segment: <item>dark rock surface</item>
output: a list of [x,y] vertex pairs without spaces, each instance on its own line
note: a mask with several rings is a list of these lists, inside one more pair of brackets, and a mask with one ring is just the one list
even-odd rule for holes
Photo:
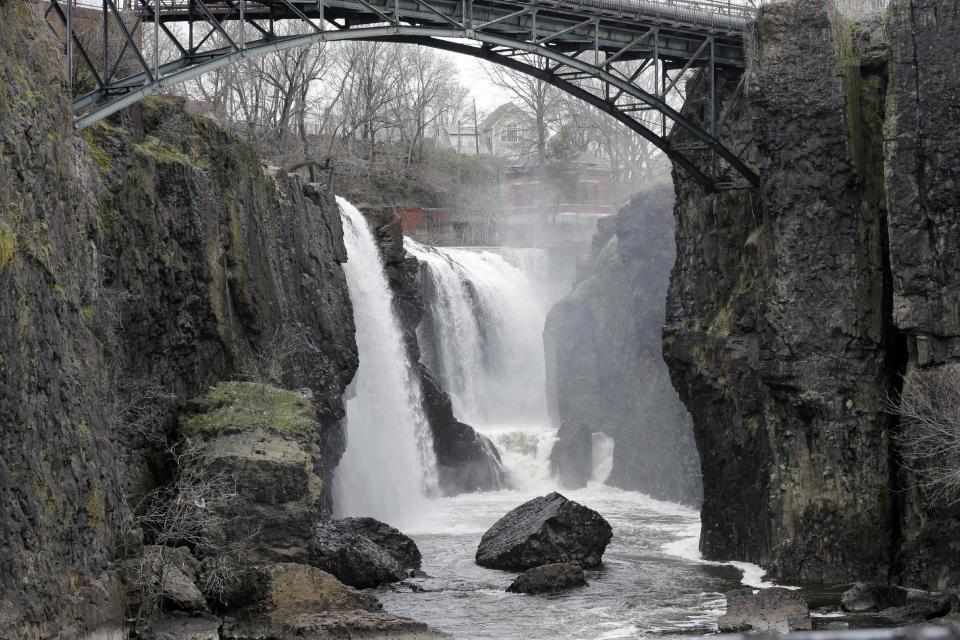
[[536,594],[553,593],[580,586],[584,586],[588,584],[584,576],[583,570],[578,566],[566,563],[556,563],[539,566],[529,569],[520,574],[505,591],[516,593]]
[[727,605],[726,613],[719,619],[718,626],[720,633],[730,633],[750,631],[786,633],[790,631],[810,630],[812,626],[808,605],[801,592],[776,587],[758,590],[755,594],[754,589],[742,589],[726,593]]
[[342,520],[325,521],[316,525],[309,551],[309,563],[330,573],[346,584],[359,588],[368,588],[405,579],[409,570],[419,568],[421,559],[419,551],[412,540],[395,529],[372,518],[349,518]]
[[672,385],[662,354],[661,338],[670,268],[674,262],[673,231],[673,189],[668,183],[654,185],[638,195],[615,216],[600,221],[590,255],[580,267],[574,291],[551,309],[544,328],[548,397],[552,416],[559,426],[558,439],[551,453],[552,467],[566,488],[584,487],[592,472],[592,434],[602,433],[614,439],[613,466],[607,483],[621,488],[640,491],[659,499],[698,504],[702,493],[691,419]]
[[370,517],[359,517],[355,518],[347,518],[340,521],[352,531],[367,538],[384,549],[405,569],[419,569],[422,561],[421,553],[413,540],[396,529],[387,524]]
[[122,483],[112,436],[109,326],[100,298],[101,228],[99,217],[100,178],[87,145],[73,134],[60,45],[44,23],[42,6],[20,0],[0,3],[0,163],[0,450],[0,638],[72,637],[123,623],[123,605],[119,581],[108,569],[117,552]]
[[[960,37],[960,17],[955,4],[945,0],[892,0],[889,12],[891,82],[887,94],[887,113],[884,149],[884,185],[888,206],[889,248],[893,289],[891,307],[894,323],[904,336],[911,368],[933,368],[960,361],[960,225],[960,115],[956,109],[960,80],[954,61]],[[897,558],[898,570],[908,583],[936,590],[958,587],[960,580],[960,503],[938,500],[911,479],[904,470],[898,484],[909,489],[899,510],[902,546]]]
[[[760,169],[761,188],[709,195],[676,170],[677,259],[671,278],[663,347],[674,384],[692,415],[704,482],[701,548],[707,558],[754,561],[782,577],[813,582],[882,581],[901,576],[915,585],[941,589],[957,581],[957,507],[933,507],[900,466],[893,436],[897,428],[883,403],[896,391],[904,369],[951,361],[957,315],[940,306],[955,295],[956,269],[956,116],[949,116],[960,81],[945,65],[948,48],[957,46],[957,12],[946,2],[892,2],[888,34],[880,21],[858,25],[837,16],[824,0],[795,0],[763,6],[757,26],[758,42],[745,91],[720,135],[747,152],[749,163]],[[724,101],[732,95],[739,78],[722,76],[717,90]],[[703,92],[695,92],[686,109],[693,115],[702,114]],[[924,56],[924,71],[913,73],[911,65],[915,56]],[[944,136],[930,136],[925,118]]]
[[902,587],[864,583],[857,583],[841,595],[841,605],[844,611],[860,613],[865,612],[875,612],[885,608],[904,606],[907,602],[908,591]]
[[600,567],[603,553],[612,536],[612,529],[600,514],[557,493],[552,493],[531,500],[513,509],[497,521],[482,537],[476,553],[476,563],[487,568],[523,570],[546,564],[569,563],[585,568]]
[[399,217],[392,209],[376,209],[363,211],[374,232],[394,299],[394,305],[400,320],[408,353],[412,362],[418,363],[423,406],[433,437],[441,490],[447,495],[476,491],[495,490],[502,486],[502,471],[499,455],[493,443],[466,424],[455,418],[449,396],[435,377],[421,361],[421,352],[416,330],[424,315],[424,296],[421,287],[419,260],[407,254],[403,246],[403,235]]

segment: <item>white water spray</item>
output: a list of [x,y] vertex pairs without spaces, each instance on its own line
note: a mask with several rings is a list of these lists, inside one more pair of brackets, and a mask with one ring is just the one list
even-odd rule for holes
[[405,248],[427,267],[426,293],[428,312],[417,332],[425,363],[438,376],[451,397],[456,415],[492,440],[500,452],[509,485],[517,490],[550,490],[553,486],[550,476],[549,453],[555,440],[555,431],[547,418],[542,334],[545,317],[545,299],[522,271],[496,253],[480,250],[427,247],[407,238]]
[[421,391],[405,350],[399,322],[393,309],[392,296],[374,238],[362,214],[346,200],[337,197],[344,226],[344,241],[349,256],[344,269],[354,313],[359,364],[346,405],[347,447],[333,479],[337,516],[371,516],[397,526],[414,521],[427,496],[437,490],[437,471],[429,427],[422,410]]

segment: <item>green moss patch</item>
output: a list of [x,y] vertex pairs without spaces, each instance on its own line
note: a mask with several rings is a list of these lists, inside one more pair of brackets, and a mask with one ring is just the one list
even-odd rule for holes
[[208,436],[224,432],[234,432],[259,429],[285,434],[304,434],[319,428],[315,416],[315,408],[308,392],[286,390],[260,383],[224,382],[214,387],[208,394],[192,402],[188,408],[192,411],[181,418],[181,426],[186,434]]
[[134,145],[134,149],[139,153],[152,159],[159,163],[195,164],[194,160],[183,152],[168,145],[155,136],[147,136],[143,141]]
[[3,271],[12,259],[16,249],[16,236],[8,230],[0,230],[0,271]]

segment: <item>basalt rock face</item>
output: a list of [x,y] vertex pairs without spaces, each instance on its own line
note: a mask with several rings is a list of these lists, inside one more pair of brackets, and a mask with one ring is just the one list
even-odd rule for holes
[[[932,369],[960,361],[960,144],[960,108],[956,99],[960,88],[960,73],[954,63],[960,40],[960,13],[955,2],[928,0],[894,0],[889,11],[891,85],[888,90],[884,153],[891,271],[893,290],[892,310],[894,324],[903,333],[909,354],[909,368]],[[898,571],[909,583],[938,591],[960,585],[960,505],[948,506],[914,483],[904,471],[900,484],[908,489],[901,512],[901,547],[897,559]]]
[[[171,429],[177,406],[274,348],[280,336],[296,346],[284,363],[286,385],[313,389],[318,404],[318,476],[327,481],[343,446],[339,423],[343,410],[341,395],[357,366],[351,307],[340,263],[345,257],[336,209],[323,195],[308,198],[297,179],[267,175],[252,148],[209,122],[185,115],[177,101],[155,100],[77,136],[70,127],[71,106],[64,77],[62,51],[32,4],[15,0],[0,5],[4,29],[0,37],[0,345],[0,490],[2,507],[0,577],[0,638],[80,637],[89,632],[108,633],[124,624],[124,598],[117,566],[143,551],[136,527],[120,520],[130,504],[170,475],[129,409],[132,400],[139,411],[155,401]],[[323,512],[323,500],[315,500],[314,511]]]
[[[936,530],[937,515],[926,515],[898,461],[894,421],[885,411],[885,399],[896,392],[904,368],[924,365],[922,353],[950,361],[954,317],[948,309],[957,266],[956,227],[956,125],[948,96],[960,90],[955,72],[933,61],[944,47],[956,46],[956,12],[950,2],[893,2],[887,34],[881,22],[853,24],[823,1],[792,0],[763,7],[757,25],[757,41],[743,96],[734,91],[739,77],[721,75],[718,90],[724,104],[739,95],[720,136],[738,150],[755,141],[747,156],[762,178],[759,189],[708,194],[676,170],[677,259],[671,278],[663,349],[676,387],[693,418],[704,483],[701,547],[707,558],[737,558],[755,562],[786,578],[818,581],[905,578],[924,586],[953,575],[954,524]],[[927,113],[953,132],[954,138],[918,139],[914,115]],[[685,109],[694,118],[705,113],[704,91],[695,90]],[[915,46],[931,59],[911,68]],[[942,187],[918,187],[929,173]],[[895,135],[884,143],[884,127]],[[943,215],[943,227],[930,222]]]
[[421,353],[416,330],[424,316],[424,297],[421,286],[419,260],[407,253],[403,246],[403,235],[399,217],[392,210],[375,209],[363,212],[374,233],[394,299],[394,307],[400,321],[409,357],[417,365],[424,412],[432,432],[441,491],[448,496],[466,492],[499,489],[502,483],[502,469],[498,452],[492,442],[455,417],[450,398],[437,379],[421,361]]
[[[242,374],[272,377],[286,388],[310,388],[314,393],[318,419],[323,428],[317,441],[322,454],[318,471],[327,488],[345,444],[341,425],[344,409],[342,396],[357,367],[357,356],[351,306],[341,263],[346,259],[338,210],[332,198],[306,187],[294,176],[268,174],[252,147],[208,121],[186,114],[179,99],[148,99],[117,120],[95,126],[88,135],[94,145],[108,192],[102,203],[104,287],[120,297],[119,319],[123,329],[121,366],[128,380],[149,382],[181,398],[195,397],[215,382]],[[276,362],[275,371],[265,371],[264,362]],[[329,494],[325,488],[324,508],[329,508]]]
[[69,637],[123,623],[119,581],[108,570],[109,561],[116,559],[122,484],[111,439],[112,421],[108,368],[111,350],[99,293],[102,230],[97,216],[101,182],[88,148],[71,130],[71,108],[61,64],[52,64],[59,46],[42,20],[42,7],[24,1],[12,0],[0,4],[0,59],[0,246],[0,448],[0,638]]
[[600,221],[591,254],[580,267],[578,281],[572,293],[555,305],[548,315],[544,331],[544,344],[547,357],[547,382],[551,413],[559,425],[558,440],[551,453],[552,466],[566,488],[580,488],[590,479],[592,468],[592,433],[602,433],[614,439],[613,464],[607,483],[624,489],[639,490],[657,498],[698,504],[701,493],[699,470],[691,420],[672,385],[662,354],[661,337],[669,272],[674,260],[672,207],[673,195],[670,184],[658,184],[639,194],[614,217]]

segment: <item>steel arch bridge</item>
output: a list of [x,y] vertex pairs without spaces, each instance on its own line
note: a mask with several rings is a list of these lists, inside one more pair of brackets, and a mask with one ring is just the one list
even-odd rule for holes
[[[74,101],[75,125],[81,129],[168,87],[245,58],[321,42],[365,40],[411,43],[473,56],[534,76],[598,108],[652,143],[708,190],[756,186],[759,177],[741,158],[718,138],[717,131],[726,114],[718,114],[716,95],[719,69],[741,69],[745,66],[744,33],[753,25],[756,9],[750,0],[80,0],[92,4],[76,5],[77,0],[48,0],[47,18],[64,40],[69,78],[73,78],[74,65],[82,65],[93,80],[94,88]],[[697,73],[697,87],[708,97],[703,125],[682,114],[684,79],[692,69]],[[76,27],[81,6],[86,24],[96,23],[101,44],[96,52],[82,42]],[[276,25],[286,20],[298,23],[297,33],[277,33]],[[686,133],[683,145],[669,135],[678,128]]]

